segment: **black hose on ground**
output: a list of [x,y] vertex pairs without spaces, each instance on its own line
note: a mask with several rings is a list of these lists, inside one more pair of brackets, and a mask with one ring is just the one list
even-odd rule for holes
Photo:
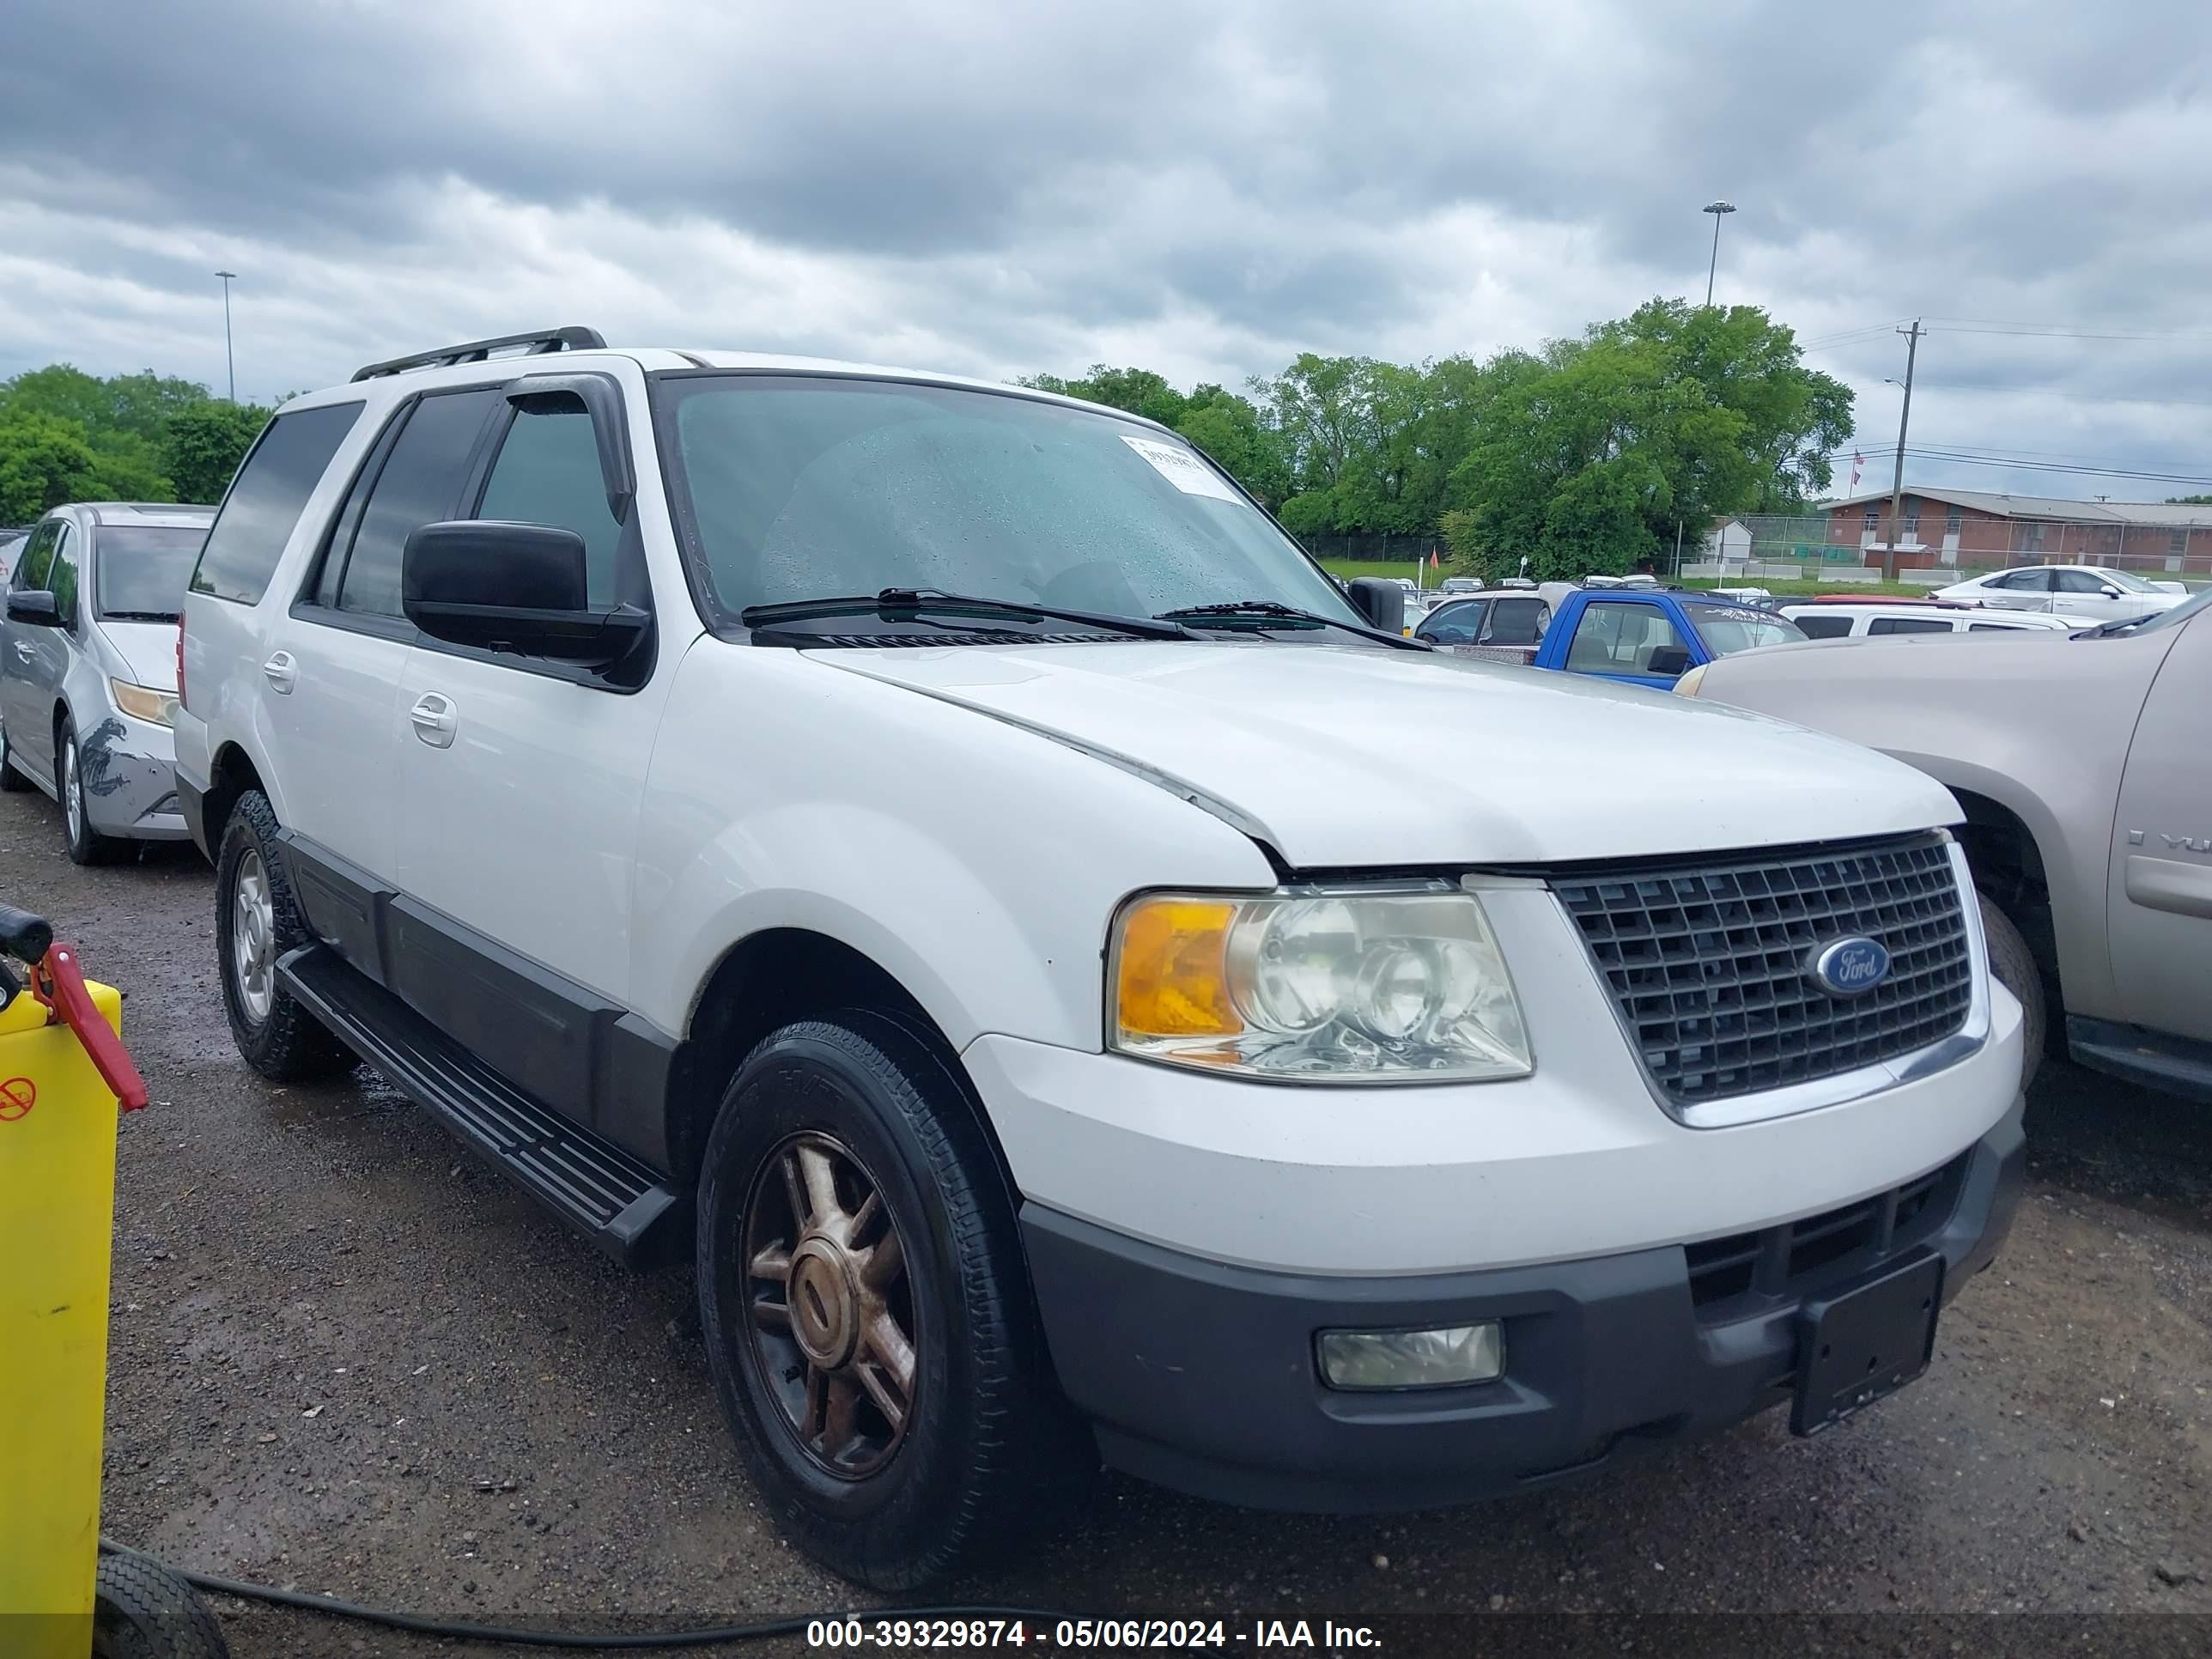
[[[693,1648],[804,1633],[810,1624],[859,1620],[867,1625],[884,1620],[923,1621],[941,1619],[1052,1621],[1066,1615],[1045,1610],[975,1606],[952,1606],[917,1608],[862,1608],[765,1620],[756,1623],[665,1632],[608,1633],[536,1631],[438,1620],[423,1615],[373,1607],[327,1596],[173,1568],[168,1569],[198,1589],[436,1638],[568,1650],[643,1650]],[[101,1553],[156,1559],[101,1535]]]

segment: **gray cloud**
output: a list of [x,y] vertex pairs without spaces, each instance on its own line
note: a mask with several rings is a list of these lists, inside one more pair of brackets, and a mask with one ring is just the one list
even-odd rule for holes
[[[13,0],[5,27],[12,94],[0,141],[0,374],[65,356],[102,373],[150,366],[221,383],[219,264],[242,272],[236,296],[241,394],[265,396],[338,378],[366,358],[542,321],[589,320],[617,338],[802,349],[1002,374],[1111,359],[1233,384],[1307,349],[1418,358],[1538,342],[1662,293],[1701,295],[1714,193],[1739,203],[1723,233],[1717,297],[1765,305],[1814,342],[1910,315],[2047,323],[2156,341],[1966,333],[1939,319],[1923,349],[1915,430],[1941,442],[2180,470],[2212,464],[2212,333],[2196,315],[2212,241],[2212,27],[2197,0],[2119,0],[2087,14],[2055,0],[1925,5],[1878,0],[1844,15],[1762,0],[1701,5],[1547,0],[1470,7],[1236,0],[1212,6],[1016,7],[945,0],[927,9],[487,3],[426,7]],[[1854,382],[1870,459],[1893,433],[1901,341],[1876,331],[1824,347],[1813,360]],[[1950,481],[2157,495],[2167,490],[1950,467]]]

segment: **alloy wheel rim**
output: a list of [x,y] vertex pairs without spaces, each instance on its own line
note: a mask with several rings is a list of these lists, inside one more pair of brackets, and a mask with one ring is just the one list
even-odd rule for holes
[[742,1239],[749,1343],[752,1360],[793,1437],[811,1462],[837,1479],[859,1480],[876,1473],[896,1453],[915,1416],[919,1379],[912,1292],[902,1237],[875,1180],[851,1149],[829,1133],[809,1130],[787,1139],[761,1164],[746,1205]]
[[250,1022],[258,1024],[266,1018],[273,1001],[275,953],[273,906],[266,872],[258,852],[248,850],[241,859],[238,870],[232,903],[232,960],[240,1003]]
[[84,823],[84,812],[82,784],[73,745],[64,749],[62,757],[65,812],[72,839],[81,836]]

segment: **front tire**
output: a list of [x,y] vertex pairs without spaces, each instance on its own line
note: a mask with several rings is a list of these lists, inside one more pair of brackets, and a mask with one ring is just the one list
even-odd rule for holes
[[866,1012],[787,1024],[757,1046],[730,1084],[705,1149],[697,1216],[697,1273],[706,1343],[717,1395],[769,1504],[803,1549],[835,1572],[883,1591],[910,1590],[972,1559],[1013,1527],[1035,1528],[1041,1501],[1066,1488],[1068,1417],[1046,1360],[1012,1214],[995,1162],[948,1066],[901,1025]]
[[239,798],[224,827],[216,860],[216,939],[223,1000],[236,1045],[251,1066],[273,1081],[295,1081],[342,1073],[354,1064],[353,1055],[283,987],[276,965],[285,953],[312,940],[281,855],[276,820],[265,796],[255,789]]
[[2023,1010],[2021,1086],[2023,1091],[2033,1083],[2045,1055],[2047,1026],[2046,1000],[2041,969],[2020,930],[1986,896],[1980,896],[1979,904],[1992,976],[2020,1000]]
[[82,757],[71,719],[64,714],[57,730],[57,793],[63,808],[69,857],[80,866],[115,863],[135,850],[130,840],[102,835],[91,827],[88,813],[88,797],[83,780]]

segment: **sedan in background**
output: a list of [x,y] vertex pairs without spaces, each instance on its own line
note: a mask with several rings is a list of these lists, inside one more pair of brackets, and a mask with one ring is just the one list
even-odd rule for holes
[[2075,617],[2098,623],[2153,615],[2185,602],[2186,594],[2170,592],[2130,572],[2111,567],[2081,565],[2041,565],[1990,573],[1940,589],[1934,598]]

